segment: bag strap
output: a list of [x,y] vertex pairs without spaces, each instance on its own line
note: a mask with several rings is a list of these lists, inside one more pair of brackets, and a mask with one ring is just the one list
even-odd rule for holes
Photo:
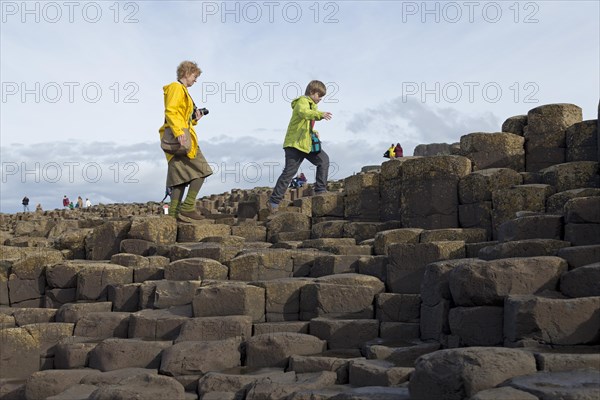
[[[309,120],[309,134],[313,134],[314,130],[315,120]],[[313,110],[312,105],[313,103],[309,102],[309,106],[311,110]],[[306,97],[308,97],[307,95]]]

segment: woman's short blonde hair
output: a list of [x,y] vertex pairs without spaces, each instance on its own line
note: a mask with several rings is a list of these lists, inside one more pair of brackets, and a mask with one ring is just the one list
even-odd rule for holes
[[322,97],[325,96],[326,92],[326,87],[324,83],[320,81],[316,80],[312,80],[307,86],[305,91],[305,95],[308,96],[316,92],[317,93]]
[[195,62],[189,61],[184,61],[179,64],[179,65],[177,69],[177,79],[181,79],[192,74],[196,74],[194,75],[199,76],[202,72],[201,70]]

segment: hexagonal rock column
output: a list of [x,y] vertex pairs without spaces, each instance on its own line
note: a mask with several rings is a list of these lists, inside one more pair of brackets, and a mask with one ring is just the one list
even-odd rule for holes
[[491,239],[492,236],[492,193],[497,190],[502,189],[507,189],[513,186],[522,184],[523,180],[522,176],[514,170],[506,168],[491,168],[482,170],[476,171],[460,179],[459,184],[459,197],[460,201],[459,212],[459,216],[460,226],[466,228],[484,228]]
[[367,285],[354,285],[319,282],[305,284],[301,289],[300,296],[300,320],[309,320],[316,317],[347,318],[374,318],[374,313],[373,301],[375,294],[373,288]]
[[562,215],[564,212],[564,206],[566,202],[574,198],[596,196],[600,196],[600,188],[582,188],[580,189],[574,189],[556,193],[550,196],[547,200],[546,209],[546,213],[551,214],[558,214]]
[[462,155],[470,159],[473,164],[473,170],[480,170],[490,168],[509,168],[516,171],[524,171],[525,167],[525,162],[524,137],[510,133],[487,133],[477,132],[461,136],[460,141],[460,150]]
[[246,341],[246,347],[247,356],[246,363],[248,367],[278,367],[283,368],[287,367],[289,357],[293,355],[312,355],[319,354],[326,350],[327,342],[311,335],[295,333],[281,332],[283,333],[272,333],[255,336]]
[[483,263],[479,260],[467,260],[452,270],[449,275],[449,285],[453,300],[456,305],[468,307],[473,306],[503,306],[506,296],[513,294],[532,294],[546,290],[556,290],[561,274],[567,271],[567,262],[559,257],[532,257],[530,258],[513,258],[501,259]]
[[227,280],[228,274],[228,268],[219,262],[213,259],[200,257],[195,257],[174,261],[167,266],[166,265],[164,272],[164,279],[177,281],[196,280],[204,280],[208,279],[221,280]]
[[409,227],[430,229],[453,228],[459,228],[458,213],[458,183],[461,178],[471,173],[471,162],[468,158],[457,156],[438,156],[433,157],[409,159],[402,163],[400,170],[401,181],[400,204],[400,214],[403,227]]
[[181,306],[179,307],[173,307],[169,309],[153,310],[144,310],[131,314],[129,325],[128,334],[128,338],[137,338],[145,340],[172,340],[178,337],[182,326],[189,321],[192,315],[190,306]]
[[285,278],[280,279],[255,282],[256,285],[265,289],[266,303],[266,320],[269,322],[295,321],[300,320],[300,296],[302,288],[313,281],[312,279],[302,278]]
[[177,235],[177,223],[175,219],[171,217],[163,215],[164,216],[137,217],[133,217],[130,229],[128,233],[128,238],[145,240],[160,245],[165,245],[175,243]]
[[[252,386],[256,382],[263,380],[274,383],[294,384],[296,380],[296,374],[293,372],[285,372],[281,369],[260,369],[256,371],[250,370],[243,370],[238,373],[231,372],[227,373],[215,372],[209,372],[198,380],[198,393],[201,398],[209,398],[211,392],[216,395],[213,399],[226,399],[245,398],[247,392]],[[225,396],[230,395],[230,397]]]
[[96,263],[91,263],[77,272],[77,300],[90,300],[107,301],[108,286],[112,284],[128,284],[133,282],[133,269],[112,264]]
[[160,366],[161,358],[161,354],[163,350],[172,346],[171,341],[160,342],[158,341],[146,341],[135,339],[116,339],[106,339],[100,343],[91,351],[89,361],[89,367],[103,371],[111,371],[119,369],[137,367],[141,368],[156,369]]
[[513,378],[503,384],[504,388],[511,388],[531,394],[536,399],[596,399],[600,390],[600,380],[598,376],[598,371],[588,370],[540,373]]
[[[119,380],[113,384],[104,385],[99,387],[89,395],[89,398],[98,400],[121,399],[160,399],[181,400],[185,400],[185,389],[177,380],[171,377],[156,374],[155,371],[149,372]],[[84,380],[90,378],[86,377]]]
[[498,230],[498,241],[503,242],[531,239],[550,239],[559,240],[563,239],[564,221],[560,215],[533,215],[527,216],[519,217],[506,222],[501,225]]
[[187,341],[178,343],[164,350],[161,358],[160,373],[168,376],[189,375],[202,375],[211,371],[219,371],[241,366],[241,355],[240,351],[241,343],[241,337],[221,340],[207,341]]
[[222,340],[233,337],[241,337],[244,341],[252,336],[252,320],[250,316],[222,316],[218,317],[207,317],[189,318],[183,324],[175,343],[186,341],[201,341]]
[[598,142],[598,120],[587,120],[571,125],[566,131],[566,143],[567,147],[566,154],[566,162],[577,161],[599,161],[597,152]]
[[387,161],[382,164],[379,181],[380,199],[380,220],[385,221],[396,220],[400,221],[401,189],[402,184],[401,179],[401,170],[403,163],[410,158],[401,158]]
[[442,260],[463,258],[465,255],[465,246],[464,241],[447,241],[443,242],[436,242],[412,244],[404,243],[389,245],[388,250],[390,261],[388,265],[386,286],[389,292],[411,294],[416,294],[420,293],[421,285],[427,264]]
[[294,251],[283,249],[263,249],[261,250],[249,251],[241,254],[229,261],[229,279],[241,281],[264,280],[268,280],[291,277],[293,276],[293,261]]
[[221,316],[236,315],[247,315],[251,316],[254,322],[265,322],[265,289],[260,287],[255,286],[242,283],[223,283],[209,286],[205,286],[198,289],[193,300],[193,312],[195,317]]
[[496,238],[498,229],[501,224],[516,217],[516,212],[521,211],[546,212],[546,199],[556,192],[552,186],[543,184],[528,184],[526,185],[517,185],[510,188],[496,190],[492,192],[492,202],[493,206],[492,215],[492,223],[494,238]]
[[36,337],[24,328],[8,328],[2,330],[0,336],[0,348],[2,348],[0,359],[0,370],[4,379],[13,378],[25,379],[32,373],[39,370],[40,366],[40,353],[41,345],[40,338]]
[[540,171],[542,175],[542,182],[554,187],[556,192],[560,192],[582,188],[600,187],[599,164],[593,161],[580,161],[578,162],[572,162],[551,166]]
[[571,299],[557,298],[550,298],[532,295],[508,296],[505,305],[504,331],[506,340],[510,342],[532,339],[538,342],[560,345],[595,344],[600,338],[600,297],[587,297]]
[[528,121],[527,130],[524,136],[526,140],[525,146],[526,152],[526,171],[531,172],[536,172],[552,165],[560,164],[565,162],[565,152],[566,144],[565,131],[569,126],[582,121],[582,112],[581,108],[573,104],[550,104],[537,107],[528,112]]
[[267,223],[267,241],[274,243],[281,241],[292,240],[304,240],[310,238],[311,224],[311,220],[309,216],[300,213],[286,212],[281,212],[274,215]]
[[600,296],[600,262],[586,265],[563,274],[560,281],[560,289],[562,293],[570,297],[583,297]]
[[371,319],[357,319],[349,320],[321,318],[313,318],[310,323],[310,330],[311,334],[325,340],[329,349],[342,349],[361,348],[365,343],[378,337],[379,331],[379,321]]
[[226,236],[231,234],[231,228],[229,225],[221,224],[214,224],[213,221],[203,220],[198,223],[188,224],[179,224],[177,231],[177,242],[198,242],[208,237],[219,236]]
[[565,205],[565,240],[571,242],[573,246],[583,246],[600,244],[600,197],[596,196],[592,197],[582,197],[569,200]]
[[127,221],[109,221],[98,227],[95,227],[91,233],[86,237],[85,244],[86,258],[92,260],[105,260],[110,259],[112,255],[119,253],[121,240],[125,239],[131,226],[131,222]]
[[415,371],[411,377],[409,385],[411,400],[459,400],[468,398],[480,391],[492,388],[508,379],[518,376],[536,373],[536,363],[533,354],[520,350],[500,348],[473,347],[467,348],[444,350],[425,355],[418,359],[415,367]]
[[520,136],[524,136],[524,129],[527,124],[527,115],[518,115],[507,118],[502,125],[501,131],[515,134]]
[[379,197],[380,189],[380,173],[362,173],[345,178],[344,217],[358,221],[378,221],[380,212],[380,201]]

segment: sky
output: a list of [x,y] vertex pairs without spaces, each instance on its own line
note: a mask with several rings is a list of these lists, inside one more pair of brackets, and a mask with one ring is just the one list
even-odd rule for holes
[[[505,119],[547,103],[575,103],[583,109],[583,119],[596,119],[600,93],[600,1],[226,1],[112,1],[1,1],[0,50],[1,101],[0,106],[0,213],[20,212],[22,197],[27,195],[33,208],[39,203],[45,209],[61,208],[63,196],[89,198],[93,204],[160,201],[164,195],[167,164],[160,147],[158,130],[164,119],[162,87],[176,80],[176,68],[183,59],[197,62],[203,72],[190,92],[196,103],[211,111],[196,127],[202,151],[215,172],[202,188],[199,196],[222,193],[238,188],[272,187],[284,166],[282,144],[291,113],[290,101],[303,94],[308,81],[315,79],[325,82],[329,91],[318,107],[333,114],[333,119],[315,124],[331,161],[330,180],[342,179],[360,171],[363,166],[383,163],[382,155],[391,143],[401,142],[406,156],[420,143],[452,143],[471,132],[498,132]],[[300,169],[314,181],[314,168],[306,161]]]

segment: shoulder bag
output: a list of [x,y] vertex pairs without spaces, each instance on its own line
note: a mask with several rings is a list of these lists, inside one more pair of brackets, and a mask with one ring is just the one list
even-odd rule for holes
[[161,140],[161,149],[165,152],[169,154],[178,155],[183,155],[188,153],[191,147],[191,138],[189,129],[185,128],[183,130],[183,143],[180,143],[179,139],[173,135],[172,129],[169,126],[165,127],[163,136]]

